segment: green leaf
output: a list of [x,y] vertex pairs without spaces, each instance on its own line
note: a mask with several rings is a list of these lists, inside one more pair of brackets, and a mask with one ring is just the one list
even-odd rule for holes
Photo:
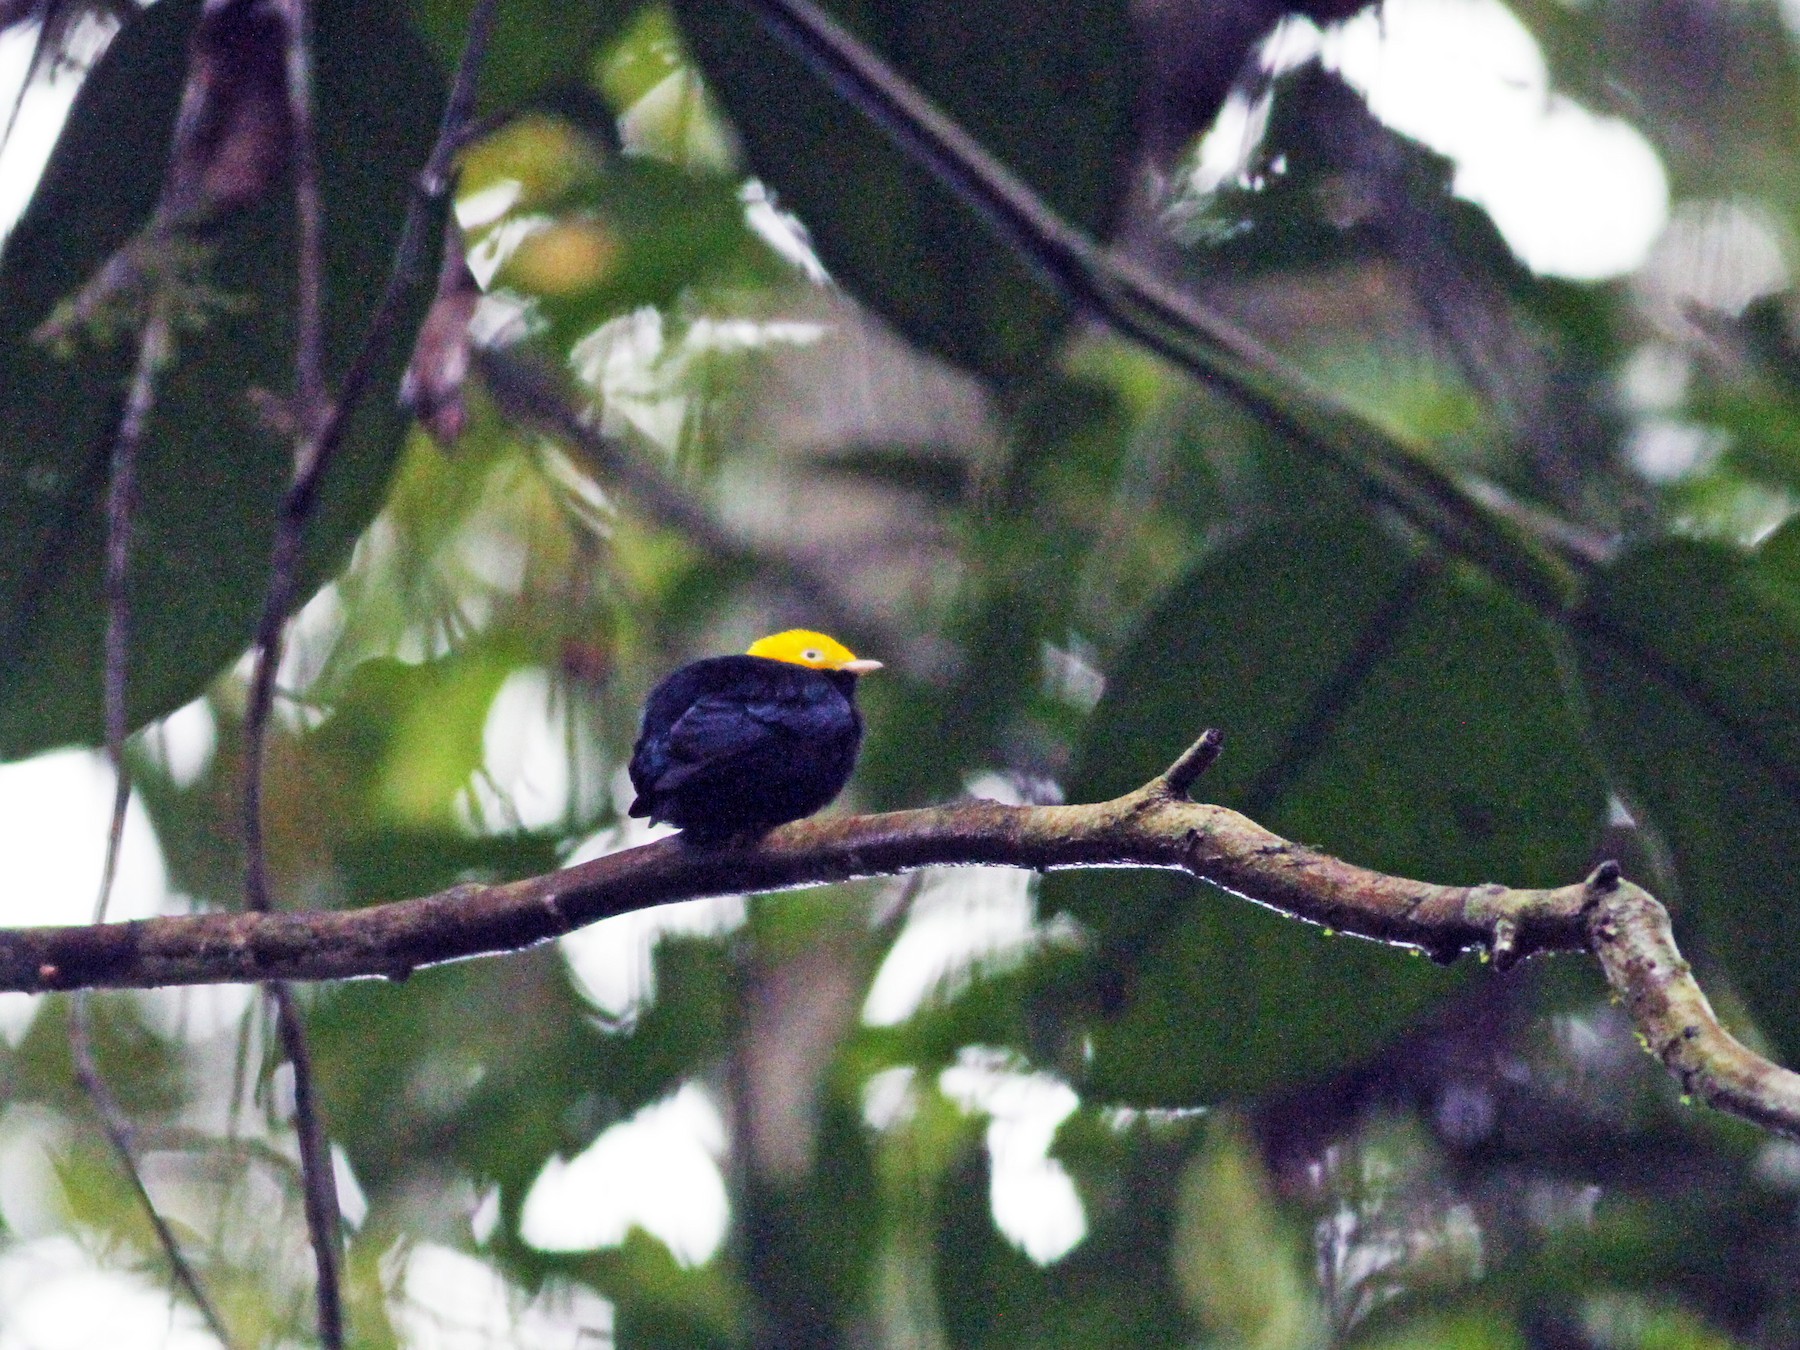
[[1205,1328],[1226,1343],[1252,1350],[1293,1350],[1321,1342],[1324,1317],[1304,1272],[1302,1244],[1284,1221],[1255,1144],[1240,1121],[1228,1114],[1215,1117],[1202,1150],[1188,1163],[1182,1182],[1173,1258],[1176,1280],[1188,1309]]
[[494,699],[509,674],[529,659],[529,653],[502,633],[438,660],[415,664],[385,657],[357,666],[340,698],[334,700],[331,718],[316,732],[317,752],[337,759],[341,774],[358,779],[363,799],[357,803],[353,832],[370,834],[385,827],[420,829],[455,826],[455,801],[483,762],[485,725]]
[[643,156],[600,158],[597,147],[569,127],[541,118],[516,123],[482,151],[498,173],[518,173],[512,162],[528,137],[568,148],[560,159],[565,178],[550,191],[526,196],[492,228],[506,229],[520,216],[536,216],[542,224],[520,241],[496,274],[494,283],[531,296],[537,313],[550,321],[554,342],[565,349],[613,317],[644,305],[670,306],[689,288],[776,282],[793,272],[748,225],[737,181],[722,175],[677,167]]
[[508,1232],[515,1232],[520,1205],[550,1155],[575,1156],[606,1128],[666,1094],[721,1053],[729,982],[720,944],[689,939],[664,941],[655,954],[658,999],[629,1030],[605,1031],[572,987],[560,955],[548,947],[499,959],[461,962],[420,971],[401,984],[364,981],[337,986],[320,999],[310,1019],[324,1100],[330,1101],[337,1132],[375,1204],[398,1200],[423,1180],[440,1187],[447,1167],[476,1181],[500,1183]]
[[[601,47],[621,30],[637,4],[628,0],[509,0],[499,5],[481,69],[478,106],[486,112],[511,112],[530,97],[565,86],[581,87],[590,83]],[[456,70],[463,52],[473,0],[410,0],[409,12],[444,72]]]
[[[1606,796],[1565,699],[1546,631],[1538,618],[1470,573],[1415,556],[1364,515],[1349,513],[1299,519],[1252,535],[1210,557],[1174,589],[1123,657],[1092,723],[1070,796],[1090,801],[1131,789],[1161,770],[1203,725],[1226,730],[1226,754],[1196,789],[1285,835],[1370,867],[1438,882],[1537,885],[1579,877]],[[1340,939],[1171,877],[1102,871],[1048,878],[1045,905],[1072,911],[1098,938],[1089,1090],[1126,1101],[1200,1105],[1326,1072],[1368,1056],[1452,987],[1456,978],[1391,947]]]
[[[102,993],[92,996],[90,1034],[96,1062],[115,1096],[128,1103],[141,1121],[178,1112],[183,1104],[177,1055],[168,1042],[152,1033],[143,1016],[142,1003],[127,995]],[[4,1075],[9,1102],[42,1102],[76,1119],[86,1116],[93,1108],[74,1076],[70,1058],[69,1024],[71,1005],[69,999],[47,999],[17,1046],[0,1046],[0,1075]]]
[[1527,1343],[1510,1316],[1498,1308],[1484,1306],[1472,1311],[1457,1313],[1435,1312],[1410,1320],[1397,1330],[1359,1340],[1355,1344],[1362,1350],[1526,1350]]
[[[0,260],[0,614],[0,758],[100,736],[103,518],[107,468],[137,343],[80,343],[66,359],[32,338],[33,329],[143,227],[156,203],[198,3],[168,0],[129,24],[90,75],[29,210]],[[162,373],[141,459],[131,600],[130,719],[135,726],[185,703],[248,642],[266,589],[275,509],[290,473],[291,446],[260,414],[257,394],[285,395],[292,383],[295,286],[292,193],[280,178],[265,200],[226,217],[206,234],[203,284],[228,302],[178,333],[176,358]],[[382,6],[337,0],[318,9],[316,87],[321,182],[326,214],[325,298],[328,375],[341,378],[389,271],[412,177],[425,161],[442,94],[425,52]],[[375,371],[306,531],[301,594],[333,569],[381,502],[405,427],[392,395],[407,350],[402,340]],[[401,318],[402,333],[421,312],[416,306]]]
[[1669,540],[1629,554],[1609,570],[1582,617],[1581,653],[1596,718],[1623,788],[1670,848],[1679,894],[1667,895],[1682,930],[1698,936],[1702,951],[1720,958],[1785,1059],[1800,1057],[1800,1001],[1792,976],[1792,952],[1774,938],[1788,929],[1793,911],[1793,877],[1800,868],[1800,719],[1796,719],[1796,672],[1800,672],[1800,524],[1789,523],[1752,556],[1699,540]]
[[[826,266],[847,287],[912,339],[955,362],[998,379],[1033,373],[1059,332],[1067,309],[965,208],[778,43],[742,7],[703,0],[679,0],[674,7],[700,64],[743,136],[753,167],[805,223]],[[1135,88],[1135,44],[1125,4],[991,0],[975,3],[929,0],[901,6],[840,0],[826,8],[916,84],[1067,219],[1096,234],[1104,232],[1128,186],[1129,111]]]

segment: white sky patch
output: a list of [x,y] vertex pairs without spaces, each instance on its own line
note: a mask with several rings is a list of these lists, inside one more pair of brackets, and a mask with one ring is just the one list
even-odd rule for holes
[[1019,1071],[1005,1052],[969,1046],[962,1051],[957,1064],[940,1073],[939,1090],[968,1110],[991,1116],[986,1138],[991,1160],[991,1198],[997,1229],[1038,1265],[1047,1265],[1062,1258],[1084,1239],[1088,1231],[1085,1211],[1073,1181],[1060,1162],[1048,1156],[1057,1128],[1079,1105],[1079,1097],[1068,1084],[1048,1073]]
[[1127,1106],[1112,1106],[1101,1109],[1100,1115],[1104,1124],[1116,1133],[1123,1133],[1142,1125],[1155,1129],[1177,1127],[1187,1122],[1206,1117],[1212,1110],[1208,1107],[1160,1108],[1143,1108]]
[[507,504],[492,501],[496,488],[491,484],[484,494],[493,507],[476,514],[456,535],[452,544],[456,564],[468,577],[490,591],[517,596],[523,589],[531,551],[528,543],[502,514]]
[[424,1243],[406,1252],[389,1306],[407,1350],[606,1350],[614,1344],[615,1312],[610,1300],[582,1286],[554,1283],[530,1297],[482,1259],[438,1244]]
[[145,733],[147,746],[178,788],[187,789],[197,782],[210,764],[217,748],[218,732],[217,720],[208,700],[203,696],[190,702],[148,728]]
[[556,698],[552,679],[547,671],[533,668],[513,671],[505,680],[490,705],[483,729],[484,774],[477,775],[457,799],[457,812],[467,825],[482,833],[508,833],[518,830],[545,830],[568,817],[573,786],[566,701]]
[[1678,409],[1685,398],[1692,376],[1692,359],[1689,353],[1673,343],[1649,342],[1639,346],[1626,361],[1616,378],[1620,400],[1631,411],[1641,413],[1659,413]]
[[621,142],[629,153],[643,154],[718,173],[730,172],[737,154],[733,136],[721,119],[708,114],[701,77],[692,67],[684,65],[653,85],[617,119]]
[[697,318],[672,336],[661,311],[646,307],[608,321],[573,345],[569,365],[578,378],[599,393],[604,409],[599,425],[606,434],[621,435],[629,428],[672,454],[678,447],[691,403],[689,371],[696,357],[782,346],[814,345],[832,330],[830,325],[814,321]]
[[0,992],[0,1036],[10,1048],[17,1048],[28,1032],[35,1018],[42,996],[16,991]]
[[569,1161],[556,1154],[547,1162],[527,1194],[521,1212],[521,1237],[537,1250],[563,1252],[586,1251],[621,1244],[632,1227],[640,1228],[665,1244],[679,1264],[689,1268],[710,1261],[725,1237],[730,1205],[720,1165],[726,1146],[727,1128],[718,1104],[701,1086],[690,1082],[671,1096],[638,1112],[633,1118],[608,1128],[585,1150]]
[[1323,39],[1324,61],[1365,94],[1376,117],[1455,160],[1454,190],[1487,210],[1521,260],[1542,274],[1594,281],[1631,271],[1643,262],[1669,219],[1669,185],[1660,158],[1639,130],[1621,119],[1599,115],[1550,90],[1547,65],[1534,38],[1499,0],[1391,0],[1329,32]]
[[[89,923],[100,885],[115,779],[103,753],[93,749],[62,749],[0,766],[0,854],[8,869],[7,924],[17,926]],[[108,913],[110,919],[146,918],[167,911],[170,901],[164,858],[147,814],[135,796],[128,807],[118,872]]]
[[714,936],[729,933],[742,925],[747,911],[742,897],[729,895],[665,905],[592,924],[562,938],[559,944],[580,993],[613,1022],[627,1027],[654,1002],[656,991],[653,957],[656,946],[665,935]]
[[1645,417],[1633,431],[1626,452],[1631,463],[1647,481],[1661,484],[1674,482],[1710,467],[1724,450],[1727,439],[1715,429],[1671,418]]
[[[453,206],[458,223],[464,231],[472,233],[491,225],[503,218],[522,196],[523,186],[518,180],[509,178],[500,180],[480,190],[458,196]],[[484,286],[491,275],[491,265],[487,278],[477,272],[477,278]],[[476,250],[471,250],[470,263],[474,267]]]
[[[501,268],[527,239],[554,226],[558,218],[547,213],[527,213],[501,220],[489,227],[468,251],[467,260],[472,274],[480,285],[486,287]],[[492,205],[486,200],[490,189],[471,198],[479,206]]]
[[687,414],[689,398],[678,390],[681,382],[660,369],[668,354],[663,315],[650,306],[608,321],[575,344],[570,353],[570,367],[585,384],[598,391],[603,409],[599,426],[605,434],[618,435],[630,428],[670,453],[676,449]]
[[808,280],[816,284],[827,284],[830,280],[829,273],[815,253],[809,234],[797,217],[779,207],[761,180],[751,179],[745,183],[740,193],[748,226],[781,257],[796,266]]
[[0,35],[0,133],[4,132],[17,103],[18,115],[0,149],[0,247],[28,206],[86,74],[120,26],[111,17],[89,13],[80,20],[70,34],[63,59],[47,78],[36,81],[19,102],[19,88],[29,73],[31,57],[41,31],[37,23],[15,26]]
[[808,346],[816,344],[831,330],[831,325],[817,321],[788,319],[772,320],[702,317],[690,324],[683,336],[683,345],[693,352],[735,352],[775,346]]
[[22,1103],[7,1107],[0,1115],[0,1217],[10,1238],[31,1239],[57,1235],[68,1227],[69,1212],[55,1161],[66,1149],[66,1124],[59,1115],[40,1103]]
[[345,1223],[353,1230],[359,1230],[367,1216],[369,1207],[366,1194],[359,1181],[346,1151],[334,1141],[330,1146],[335,1185],[340,1212]]
[[0,1257],[0,1350],[89,1350],[100,1345],[112,1350],[217,1350],[218,1341],[206,1330],[197,1312],[173,1299],[160,1272],[140,1274],[100,1265],[107,1253],[86,1251],[75,1238],[64,1235],[10,1245]]
[[481,1194],[469,1216],[471,1235],[478,1246],[486,1246],[497,1230],[502,1216],[502,1190],[498,1184],[491,1186]]
[[1038,946],[1043,934],[1035,921],[1030,872],[1024,869],[997,868],[959,869],[934,876],[916,896],[903,929],[881,965],[864,1004],[862,1019],[869,1026],[893,1026],[912,1016],[932,994],[964,984],[977,966],[998,964]]
[[864,1121],[873,1129],[885,1131],[905,1122],[916,1113],[918,1102],[916,1087],[917,1069],[911,1065],[900,1065],[878,1071],[865,1080],[861,1094]]
[[1106,681],[1097,650],[1092,643],[1073,636],[1066,646],[1044,642],[1040,648],[1043,685],[1045,692],[1083,713],[1091,712],[1105,693]]
[[1266,98],[1253,101],[1240,92],[1233,92],[1226,100],[1212,127],[1202,138],[1197,149],[1188,187],[1196,193],[1210,193],[1240,178],[1268,126],[1271,102]]
[[260,996],[259,987],[247,984],[216,984],[155,988],[132,991],[145,1025],[169,1041],[196,1045],[237,1030],[251,1007]]
[[1785,258],[1796,245],[1792,231],[1760,202],[1749,200],[1692,200],[1681,203],[1653,251],[1643,279],[1649,290],[1658,291],[1678,316],[1690,303],[1730,314],[1740,314],[1752,301],[1786,289],[1791,280]]

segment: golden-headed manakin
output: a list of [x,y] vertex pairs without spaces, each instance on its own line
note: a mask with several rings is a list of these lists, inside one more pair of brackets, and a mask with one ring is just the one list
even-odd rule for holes
[[658,684],[649,696],[628,772],[637,794],[628,814],[673,823],[698,842],[713,842],[756,832],[812,814],[834,799],[851,776],[863,734],[863,721],[854,701],[858,676],[880,668],[881,662],[859,658],[835,639],[810,630],[791,630],[757,640],[745,654],[704,659],[682,666]]

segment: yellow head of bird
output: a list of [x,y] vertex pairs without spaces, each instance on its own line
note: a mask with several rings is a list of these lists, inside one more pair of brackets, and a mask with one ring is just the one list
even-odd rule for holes
[[793,629],[762,638],[749,647],[747,655],[782,661],[814,669],[862,675],[881,668],[882,662],[858,658],[847,647],[827,635],[809,630]]

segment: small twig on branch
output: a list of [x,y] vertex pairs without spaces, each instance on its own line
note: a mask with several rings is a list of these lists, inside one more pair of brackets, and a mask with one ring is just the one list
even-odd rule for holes
[[1081,867],[1141,867],[1179,871],[1277,911],[1351,935],[1418,948],[1440,959],[1501,946],[1511,960],[1552,951],[1595,951],[1650,1041],[1695,1097],[1800,1138],[1800,1077],[1755,1055],[1719,1027],[1675,946],[1662,905],[1608,868],[1587,882],[1549,889],[1439,885],[1377,873],[1283,839],[1228,808],[1180,799],[1168,785],[1211,753],[1204,736],[1164,774],[1121,798],[1087,805],[1013,806],[981,801],[868,816],[814,818],[782,826],[751,845],[707,848],[671,837],[542,876],[493,885],[465,884],[432,895],[348,912],[207,914],[73,928],[0,929],[0,991],[368,977],[402,978],[422,965],[529,947],[608,917],[706,896],[769,891],[957,865],[1017,866],[1041,871]]
[[355,409],[367,393],[376,370],[394,340],[406,297],[423,279],[423,257],[434,209],[449,192],[455,155],[474,100],[480,70],[493,29],[498,0],[478,0],[471,13],[467,40],[433,149],[417,177],[386,286],[365,327],[363,339],[342,380],[335,400],[309,420],[303,407],[300,424],[309,442],[296,451],[296,474],[279,508],[270,582],[254,643],[258,655],[245,718],[250,760],[246,797],[256,797],[256,837],[260,837],[261,754],[281,650],[283,629],[292,608],[301,533]]
[[336,1186],[336,1172],[318,1098],[305,1025],[291,988],[282,980],[267,983],[267,994],[275,1006],[277,1029],[284,1056],[293,1068],[295,1125],[299,1148],[301,1184],[306,1225],[317,1274],[316,1300],[321,1339],[329,1348],[343,1345],[344,1321],[341,1288],[341,1219]]
[[1190,790],[1198,780],[1216,761],[1223,749],[1223,734],[1218,728],[1208,728],[1162,776],[1161,781],[1169,795],[1178,799],[1186,798]]
[[106,517],[107,533],[103,588],[106,622],[103,649],[103,721],[108,755],[115,777],[115,789],[94,922],[104,921],[114,884],[130,793],[130,781],[124,761],[124,747],[129,728],[126,703],[130,644],[128,588],[133,527],[137,504],[138,461],[154,403],[157,376],[169,356],[172,333],[166,306],[155,302],[140,335],[138,356],[110,460]]
[[470,16],[468,38],[433,149],[417,178],[388,280],[365,329],[363,339],[330,406],[310,409],[300,402],[301,443],[296,449],[294,478],[279,507],[269,584],[254,643],[256,653],[245,719],[247,750],[245,809],[248,863],[248,894],[253,907],[267,896],[267,882],[260,869],[262,757],[287,618],[293,606],[301,537],[322,483],[355,409],[367,393],[375,371],[393,341],[407,293],[421,282],[423,255],[433,209],[450,191],[452,165],[473,103],[481,66],[492,31],[498,0],[479,0]]
[[320,450],[312,430],[324,414],[328,396],[324,363],[325,270],[324,265],[324,207],[312,93],[311,7],[307,0],[287,0],[280,6],[285,30],[284,50],[290,161],[293,174],[297,235],[295,385],[294,418],[297,427],[295,481],[310,476],[306,456]]

